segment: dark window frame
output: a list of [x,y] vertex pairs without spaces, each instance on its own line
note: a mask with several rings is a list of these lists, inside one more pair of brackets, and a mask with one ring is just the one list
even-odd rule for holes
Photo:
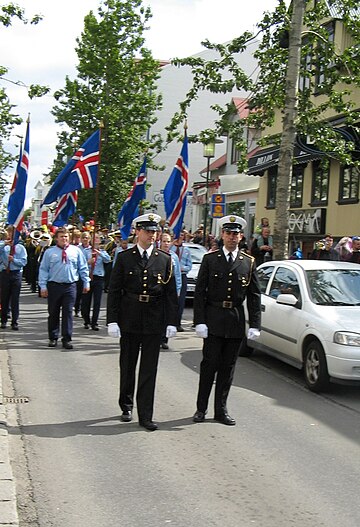
[[[316,62],[315,85],[315,94],[321,93],[321,86],[326,79],[325,73],[323,69],[319,66],[318,58],[316,58]],[[335,41],[335,25],[336,27],[335,21],[331,21],[323,26],[328,32],[328,43],[332,45]],[[319,39],[318,49],[323,47],[327,45],[326,43]],[[331,65],[326,66],[329,68]]]
[[[359,202],[360,175],[360,170],[353,165],[343,165],[340,169],[339,185],[339,189],[338,204],[355,204]],[[346,174],[349,174],[349,184],[348,186],[345,180]],[[345,190],[349,187],[348,197],[344,195]]]
[[[311,206],[328,206],[328,200],[330,177],[330,164],[328,161],[325,165],[321,160],[317,161],[312,161],[312,176],[311,199]],[[320,189],[318,189],[316,185],[317,181],[317,174],[321,174],[320,183]],[[324,192],[323,188],[326,188],[326,192]],[[326,179],[326,185],[323,184]]]
[[231,142],[231,164],[237,164],[240,158],[240,151],[237,147],[236,149],[236,141],[233,137],[232,139]]
[[290,195],[290,208],[301,208],[303,201],[304,176],[304,174],[306,165],[302,164],[298,165],[294,165],[292,175]]
[[268,178],[267,193],[267,199],[266,208],[269,209],[274,209],[276,205],[276,188],[277,182],[278,166],[276,165],[274,166],[269,168],[267,174]]

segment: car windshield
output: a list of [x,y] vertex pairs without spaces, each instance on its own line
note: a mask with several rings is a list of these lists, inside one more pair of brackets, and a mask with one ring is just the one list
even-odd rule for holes
[[188,246],[188,247],[190,250],[192,263],[199,264],[200,264],[204,255],[207,251],[202,247],[196,247]]
[[338,305],[360,305],[360,266],[359,270],[329,269],[312,270],[306,272],[310,295],[313,302],[319,305],[327,305],[331,306]]

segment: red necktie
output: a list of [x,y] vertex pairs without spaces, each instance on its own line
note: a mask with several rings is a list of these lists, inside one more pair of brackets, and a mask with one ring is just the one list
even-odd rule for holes
[[63,263],[67,263],[67,255],[66,251],[69,245],[70,244],[66,244],[62,249],[62,261]]

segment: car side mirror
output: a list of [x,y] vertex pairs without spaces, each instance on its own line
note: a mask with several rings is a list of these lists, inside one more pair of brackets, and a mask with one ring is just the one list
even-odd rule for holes
[[295,295],[291,294],[279,294],[276,299],[276,302],[280,304],[290,305],[291,306],[295,306],[298,304],[298,300]]

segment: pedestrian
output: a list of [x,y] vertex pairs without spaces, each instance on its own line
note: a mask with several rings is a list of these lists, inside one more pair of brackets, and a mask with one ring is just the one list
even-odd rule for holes
[[352,244],[352,250],[350,255],[347,261],[354,263],[360,263],[360,237],[358,236],[353,236],[351,240]]
[[[104,278],[105,272],[104,263],[110,262],[111,258],[107,251],[100,249],[100,245],[101,237],[99,233],[95,233],[93,237],[93,247],[90,247],[90,258],[87,258],[89,249],[88,248],[84,254],[86,258],[89,266],[90,280],[90,291],[82,295],[81,306],[81,312],[84,322],[84,328],[87,329],[91,328],[94,331],[99,331],[98,321],[101,305],[101,301],[104,284]],[[91,303],[93,299],[93,306],[92,315],[90,315],[91,309]]]
[[11,326],[12,330],[18,330],[19,306],[19,302],[22,280],[23,269],[27,262],[27,255],[25,247],[20,243],[14,243],[14,226],[7,226],[5,240],[0,241],[0,247],[1,293],[1,328],[5,330],[10,312],[11,310]]
[[323,260],[336,261],[340,261],[340,255],[333,247],[334,240],[331,234],[327,234],[324,238],[315,243],[315,247],[310,256],[309,259]]
[[90,288],[90,283],[88,266],[84,256],[79,247],[73,245],[69,245],[69,233],[66,228],[60,227],[56,232],[54,238],[56,245],[47,249],[40,264],[39,273],[39,284],[41,297],[48,299],[48,334],[49,338],[48,347],[56,347],[60,331],[60,310],[62,321],[61,332],[63,348],[69,350],[74,348],[71,343],[73,326],[73,312],[76,296],[76,283],[80,278],[83,283],[83,293],[87,293]]
[[197,410],[193,417],[194,422],[204,422],[207,411],[209,396],[216,376],[214,408],[214,419],[226,425],[236,425],[235,420],[228,414],[227,399],[232,382],[240,345],[245,335],[245,319],[243,303],[246,296],[249,321],[248,339],[257,338],[260,334],[261,306],[261,295],[254,258],[238,249],[241,230],[246,227],[246,222],[243,218],[233,215],[223,217],[220,221],[222,232],[223,248],[215,252],[211,252],[204,255],[200,268],[196,284],[194,300],[194,319],[196,334],[203,339],[203,357],[200,367],[200,375],[197,402]]
[[[175,276],[176,288],[178,296],[180,295],[182,285],[182,281],[180,263],[178,257],[175,252],[169,251],[172,243],[171,235],[167,232],[162,232],[160,239],[160,249],[167,253],[171,255],[174,275]],[[161,343],[161,348],[166,350],[169,349],[168,343],[168,339],[166,336],[166,330],[167,324],[165,320],[164,330]]]
[[267,261],[272,260],[273,252],[273,239],[270,233],[270,228],[266,226],[262,228],[261,233],[255,237],[251,246],[251,255],[255,257],[256,263],[257,266]]
[[181,324],[182,316],[185,306],[187,287],[187,273],[191,270],[192,266],[191,253],[189,248],[183,245],[185,237],[185,233],[183,229],[180,233],[179,238],[174,240],[173,244],[169,250],[173,252],[178,256],[180,263],[181,271],[182,285],[179,298],[179,305],[177,325],[177,331],[183,333],[184,329]]
[[135,375],[139,354],[141,353],[136,397],[139,425],[150,431],[155,431],[159,427],[153,420],[154,393],[161,340],[166,314],[167,324],[166,336],[170,338],[176,335],[176,329],[178,305],[175,280],[172,268],[171,256],[154,247],[155,239],[161,217],[156,214],[149,213],[140,216],[134,220],[137,239],[135,246],[118,254],[116,263],[112,272],[109,287],[107,309],[108,335],[112,337],[120,337],[120,387],[119,404],[122,411],[121,422],[131,422],[134,403]]
[[334,249],[339,255],[340,260],[343,261],[348,261],[352,254],[352,238],[345,236],[340,239],[334,248]]

